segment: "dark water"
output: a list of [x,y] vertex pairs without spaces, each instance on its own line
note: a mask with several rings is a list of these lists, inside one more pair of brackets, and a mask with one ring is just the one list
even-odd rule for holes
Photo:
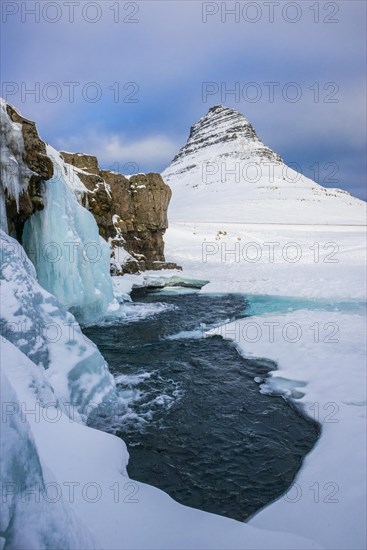
[[[245,297],[238,295],[210,296],[192,294],[169,296],[151,293],[135,296],[136,302],[161,309],[159,314],[112,326],[90,327],[84,331],[96,343],[108,362],[117,382],[124,405],[123,414],[100,417],[95,423],[122,437],[127,444],[130,455],[129,475],[135,479],[159,487],[180,503],[240,520],[244,520],[275,498],[287,491],[300,467],[303,458],[312,448],[318,437],[318,425],[305,417],[292,405],[281,397],[261,394],[254,377],[264,378],[275,366],[259,361],[242,358],[231,343],[220,338],[200,338],[200,330],[192,334],[195,338],[166,339],[170,336],[199,328],[201,323],[208,325],[221,321],[243,317],[246,309]],[[170,309],[162,310],[162,303],[169,305]],[[142,307],[136,303],[137,312]]]

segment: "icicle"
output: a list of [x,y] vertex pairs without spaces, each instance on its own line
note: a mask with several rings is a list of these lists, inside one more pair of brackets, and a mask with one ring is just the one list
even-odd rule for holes
[[19,210],[19,196],[26,191],[28,186],[30,177],[33,173],[26,165],[23,160],[24,144],[22,132],[22,125],[11,121],[6,108],[6,102],[0,98],[0,133],[2,137],[0,153],[1,173],[1,186],[0,201],[1,227],[7,231],[6,214],[4,217],[5,209],[5,192],[16,201],[17,209]]

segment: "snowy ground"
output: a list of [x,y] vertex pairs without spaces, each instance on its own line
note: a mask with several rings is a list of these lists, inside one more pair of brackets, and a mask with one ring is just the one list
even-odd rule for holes
[[366,298],[366,235],[364,226],[336,226],[265,224],[193,223],[172,223],[165,237],[167,259],[184,266],[184,276],[210,280],[210,284],[203,288],[204,292],[241,292],[259,294],[339,298]]

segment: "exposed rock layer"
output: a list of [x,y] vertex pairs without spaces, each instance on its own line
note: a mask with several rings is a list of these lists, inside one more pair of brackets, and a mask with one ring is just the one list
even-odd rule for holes
[[122,245],[135,260],[128,262],[123,269],[124,273],[141,269],[157,269],[178,267],[174,265],[165,263],[163,235],[168,226],[167,211],[172,192],[159,174],[152,173],[135,175],[128,178],[121,174],[107,170],[99,170],[97,158],[89,155],[61,152],[64,160],[76,168],[79,177],[89,191],[88,200],[88,208],[93,214],[100,229],[100,233],[106,240],[111,239],[112,248],[116,248]]
[[43,208],[42,195],[42,183],[52,177],[53,173],[53,164],[50,158],[47,156],[45,143],[39,137],[35,123],[21,116],[11,105],[7,104],[7,113],[12,121],[21,125],[24,144],[24,162],[33,173],[30,178],[28,188],[19,198],[19,205],[18,209],[14,197],[7,196],[6,205],[9,233],[17,236],[18,240],[21,240],[22,231],[25,220],[34,212]]
[[251,123],[241,114],[235,110],[221,105],[217,105],[210,108],[207,114],[191,127],[189,137],[187,142],[180,150],[171,163],[171,170],[175,165],[179,166],[181,160],[188,158],[211,148],[215,145],[222,145],[228,142],[232,142],[232,149],[231,154],[240,158],[245,158],[249,154],[245,146],[251,144],[251,155],[276,162],[281,162],[282,160],[280,156],[262,143],[258,137]]

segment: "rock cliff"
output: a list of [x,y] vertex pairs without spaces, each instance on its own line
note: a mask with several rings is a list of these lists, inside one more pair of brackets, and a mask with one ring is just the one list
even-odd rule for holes
[[[7,223],[9,233],[15,236],[20,241],[25,220],[33,213],[38,210],[43,208],[42,197],[42,183],[52,177],[53,173],[53,165],[51,160],[46,153],[46,145],[39,137],[35,123],[23,117],[9,104],[2,104],[2,108],[1,118],[2,134],[6,132],[7,116],[12,123],[16,123],[19,127],[20,132],[19,139],[20,143],[14,144],[13,156],[16,160],[17,168],[22,173],[18,175],[14,173],[14,166],[5,166],[2,162],[1,177],[3,185],[6,178],[5,172],[12,172],[10,177],[17,177],[24,180],[24,184],[18,197],[13,195],[9,190],[5,190],[5,199]],[[15,158],[19,155],[20,158]]]
[[78,176],[89,191],[86,205],[93,214],[99,227],[101,236],[110,242],[113,256],[121,246],[130,254],[130,258],[124,264],[121,271],[115,261],[113,270],[116,274],[147,269],[158,269],[176,267],[165,263],[163,236],[168,226],[167,210],[171,196],[171,190],[164,182],[161,176],[155,173],[139,174],[127,177],[121,174],[107,170],[100,170],[96,157],[79,153],[73,153],[61,152],[65,162],[75,167]]

